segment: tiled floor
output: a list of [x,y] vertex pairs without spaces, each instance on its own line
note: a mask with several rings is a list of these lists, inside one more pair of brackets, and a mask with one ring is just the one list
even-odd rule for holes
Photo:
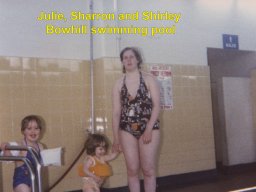
[[[212,181],[202,183],[194,184],[187,186],[172,188],[159,189],[159,192],[226,192],[231,191],[252,192],[256,192],[256,173],[255,169],[240,173],[226,174],[218,174],[217,178],[212,180]],[[255,189],[246,189],[248,188],[252,188],[255,187]]]

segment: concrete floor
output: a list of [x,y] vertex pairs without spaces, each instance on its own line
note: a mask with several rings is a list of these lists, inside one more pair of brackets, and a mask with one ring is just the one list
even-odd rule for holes
[[251,169],[253,170],[248,170],[245,172],[240,173],[218,174],[217,178],[207,182],[193,184],[185,186],[178,187],[172,188],[165,187],[164,189],[159,187],[158,192],[225,192],[234,191],[239,192],[237,191],[244,192],[256,192],[256,173],[255,169]]

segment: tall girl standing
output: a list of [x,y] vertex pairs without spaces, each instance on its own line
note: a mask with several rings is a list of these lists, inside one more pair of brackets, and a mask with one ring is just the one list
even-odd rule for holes
[[113,105],[113,114],[112,125],[114,138],[113,145],[113,150],[115,151],[122,150],[124,154],[126,164],[129,188],[131,192],[140,192],[139,170],[141,169],[144,177],[144,188],[145,192],[156,192],[156,158],[160,140],[160,133],[159,129],[160,127],[158,118],[160,110],[160,93],[159,86],[155,78],[150,74],[141,71],[142,58],[140,53],[137,48],[131,47],[127,47],[120,52],[120,57],[123,67],[123,71],[124,75],[119,79],[116,82],[113,89],[112,101]]

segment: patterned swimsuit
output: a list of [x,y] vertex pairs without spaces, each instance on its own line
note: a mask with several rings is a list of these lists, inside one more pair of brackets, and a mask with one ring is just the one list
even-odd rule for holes
[[[30,187],[31,187],[31,183],[30,174],[27,166],[24,162],[24,164],[20,166],[15,168],[14,172],[13,181],[13,189],[17,187],[20,184],[25,184]],[[31,163],[34,170],[36,167],[35,161],[32,156],[32,155],[28,150],[27,153],[26,157]],[[37,145],[39,152],[39,160],[42,162],[40,154],[40,149],[38,145],[37,143]],[[25,143],[27,147],[27,143],[25,139]]]
[[[128,92],[128,90],[125,83],[126,77],[126,75],[123,80],[123,85],[121,89],[121,104],[122,108],[121,110],[120,125],[120,129],[126,131],[130,133],[138,139],[140,138],[140,137],[144,132],[146,128],[147,123],[149,120],[151,116],[152,108],[152,100],[150,96],[150,94],[147,88],[144,80],[141,73],[140,71],[140,83],[139,88],[135,97],[136,98],[132,98],[132,97]],[[159,124],[159,120],[157,120],[154,125],[152,129],[159,129],[160,125]]]

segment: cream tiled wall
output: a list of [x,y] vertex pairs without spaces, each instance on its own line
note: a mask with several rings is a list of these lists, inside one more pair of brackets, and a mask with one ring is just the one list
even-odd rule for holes
[[[0,137],[1,141],[21,139],[19,128],[20,121],[25,115],[33,113],[41,115],[46,123],[46,131],[42,140],[49,147],[64,146],[64,167],[49,167],[49,180],[50,186],[58,179],[82,148],[85,135],[85,129],[89,128],[90,114],[90,69],[89,62],[83,61],[48,59],[18,58],[11,58],[1,57],[0,62],[0,120],[1,128]],[[168,111],[162,111],[160,115],[162,138],[158,164],[158,177],[163,176],[214,169],[215,165],[214,139],[213,134],[209,70],[208,66],[171,65],[172,73],[174,110]],[[102,131],[112,139],[111,120],[112,113],[111,96],[114,81],[122,75],[120,61],[116,58],[102,58],[94,61],[94,91],[95,125],[96,131]],[[111,162],[113,169],[114,175],[107,180],[104,187],[111,188],[127,185],[126,170],[122,153],[116,160]],[[81,189],[81,181],[77,174],[76,168],[73,168],[63,181],[52,190],[57,192]],[[2,167],[5,174],[3,178],[4,191],[10,190],[13,165],[4,163]],[[147,70],[149,65],[145,65],[143,70]]]
[[[45,132],[41,141],[49,148],[59,147],[60,146],[64,148],[63,159],[64,165],[61,167],[50,167],[48,171],[49,177],[49,185],[52,185],[64,172],[81,150],[83,146],[85,135],[85,129],[89,127],[90,113],[90,72],[88,62],[75,60],[44,59],[9,57],[1,57],[0,62],[0,142],[7,141],[13,141],[22,139],[20,128],[20,122],[23,117],[30,114],[35,114],[39,115],[44,119],[46,126]],[[81,183],[74,168],[57,187],[52,190],[57,192],[77,189],[81,188]],[[13,164],[2,163],[3,182],[2,191],[12,191],[12,182]]]

